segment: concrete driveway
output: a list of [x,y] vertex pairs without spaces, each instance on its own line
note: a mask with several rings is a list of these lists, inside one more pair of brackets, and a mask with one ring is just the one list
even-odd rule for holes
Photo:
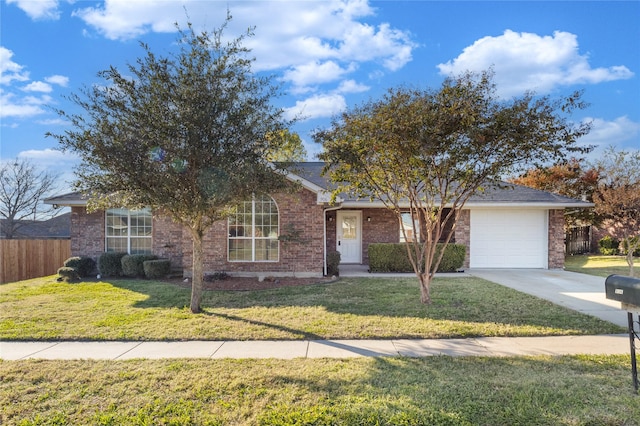
[[606,299],[605,292],[605,278],[560,270],[522,269],[472,269],[465,271],[471,275],[509,287],[525,293],[530,294],[568,308],[608,321],[626,328],[628,327],[627,312],[620,309],[620,303]]

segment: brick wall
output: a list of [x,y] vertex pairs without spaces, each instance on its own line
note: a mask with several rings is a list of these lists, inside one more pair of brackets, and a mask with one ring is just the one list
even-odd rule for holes
[[159,257],[169,259],[173,267],[182,267],[183,261],[183,240],[190,237],[184,228],[167,217],[153,214],[152,237],[152,252]]
[[[363,264],[368,264],[368,245],[374,243],[399,243],[400,231],[398,221],[393,212],[385,208],[379,208],[377,209],[362,209],[362,227],[363,251],[362,256],[363,260]],[[367,218],[371,219],[369,222]],[[335,239],[335,231],[334,236]]]
[[[281,235],[291,225],[293,229],[302,231],[301,236],[304,242],[279,243],[279,260],[275,262],[229,262],[227,253],[228,243],[228,228],[226,220],[215,223],[211,229],[205,236],[204,243],[205,273],[210,273],[222,271],[236,275],[267,276],[322,276],[324,264],[323,241],[323,207],[316,204],[316,195],[308,190],[303,190],[294,194],[278,194],[273,196],[279,211],[279,225]],[[191,275],[192,252],[191,237],[186,233],[183,244],[183,265],[186,276]]]
[[103,211],[94,212],[88,215],[85,207],[72,207],[70,235],[71,239],[71,250],[72,256],[87,256],[96,259],[105,251],[105,215]]
[[563,209],[557,209],[553,210],[549,210],[548,223],[548,269],[560,269],[564,267],[565,253],[565,233],[564,228],[565,222]]
[[454,230],[454,234],[453,238],[457,244],[461,244],[465,245],[466,249],[465,257],[463,265],[463,268],[470,268],[470,210],[465,209],[461,211],[458,221]]

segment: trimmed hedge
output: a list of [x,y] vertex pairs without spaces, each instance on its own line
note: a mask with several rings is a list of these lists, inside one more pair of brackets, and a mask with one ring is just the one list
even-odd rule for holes
[[171,264],[169,259],[160,259],[156,260],[148,260],[143,262],[143,267],[146,278],[151,279],[156,279],[163,278],[170,274],[171,270]]
[[[411,264],[408,258],[407,252],[406,243],[376,243],[368,245],[369,265],[370,272],[394,272],[409,273],[414,272]],[[446,248],[444,255],[437,272],[455,272],[463,267],[466,250],[465,245],[449,243]],[[436,255],[437,257],[442,248],[442,244],[438,244]]]
[[124,276],[131,277],[144,277],[145,273],[143,264],[145,261],[156,260],[158,256],[147,254],[133,254],[131,255],[126,255],[121,259],[122,271]]
[[67,266],[63,266],[57,270],[59,276],[58,281],[71,282],[77,282],[81,280],[81,278],[76,268]]
[[96,263],[91,257],[78,256],[68,258],[64,263],[63,267],[67,268],[71,268],[75,269],[79,277],[87,277],[92,276],[96,268]]
[[128,254],[127,253],[119,252],[105,252],[99,257],[98,266],[99,271],[102,277],[119,277],[123,275],[122,264],[121,259]]

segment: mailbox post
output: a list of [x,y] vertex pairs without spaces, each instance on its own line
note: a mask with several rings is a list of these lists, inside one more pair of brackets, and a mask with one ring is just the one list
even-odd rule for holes
[[[607,299],[615,300],[621,302],[621,308],[627,311],[631,356],[632,378],[635,391],[638,392],[639,384],[636,354],[636,339],[640,341],[640,327],[636,332],[635,324],[640,324],[640,279],[617,275],[611,275],[605,279],[605,289]],[[638,321],[634,321],[634,313],[638,315]]]

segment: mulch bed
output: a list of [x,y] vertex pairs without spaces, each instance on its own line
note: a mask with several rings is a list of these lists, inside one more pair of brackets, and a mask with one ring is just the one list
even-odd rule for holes
[[[261,282],[256,277],[230,277],[220,280],[206,281],[202,284],[205,291],[241,291],[264,290],[285,287],[319,284],[328,284],[337,280],[329,277],[315,278],[295,278],[291,277],[273,278],[266,278]],[[191,288],[191,279],[173,279],[168,282],[184,287]]]

